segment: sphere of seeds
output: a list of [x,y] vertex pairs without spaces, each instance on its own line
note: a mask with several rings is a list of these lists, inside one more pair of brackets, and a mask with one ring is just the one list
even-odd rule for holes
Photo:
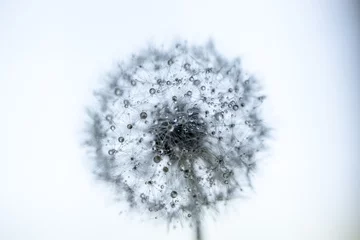
[[147,210],[157,217],[162,216],[170,222],[175,219],[188,219],[202,214],[203,206],[214,207],[217,202],[231,199],[241,192],[243,187],[249,184],[249,177],[256,165],[257,153],[265,147],[263,143],[268,130],[259,116],[258,109],[264,98],[260,93],[260,88],[255,78],[247,76],[241,67],[239,59],[227,60],[216,51],[212,43],[205,46],[189,47],[185,44],[177,44],[167,50],[151,48],[133,56],[130,60],[119,65],[112,74],[106,87],[97,93],[100,105],[91,115],[93,120],[89,145],[94,149],[97,175],[117,188],[119,196],[123,196],[130,206],[141,211]]

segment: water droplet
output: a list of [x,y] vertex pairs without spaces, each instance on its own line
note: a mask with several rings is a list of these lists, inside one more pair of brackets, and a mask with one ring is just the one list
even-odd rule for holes
[[201,86],[201,90],[203,91],[207,89],[206,88],[205,86]]
[[170,195],[171,195],[172,198],[176,198],[178,194],[176,191],[172,191]]
[[110,149],[108,152],[109,155],[113,155],[115,153],[115,149]]
[[155,163],[159,163],[162,159],[161,157],[157,155],[158,156],[155,156],[153,160],[154,160]]
[[192,83],[196,86],[200,85],[201,81],[200,80],[196,80]]
[[184,69],[187,70],[189,70],[191,65],[189,63],[185,63],[184,65]]
[[161,185],[161,189],[164,189],[164,185]]
[[153,88],[152,88],[149,90],[150,94],[155,94],[156,90]]
[[144,193],[141,193],[140,196],[141,198],[145,198],[146,197]]
[[160,86],[164,84],[164,81],[161,79],[157,79],[157,82]]
[[172,125],[170,125],[167,127],[169,132],[172,132],[174,129],[174,125],[170,124]]
[[120,88],[115,88],[115,92],[114,90],[115,95],[120,96],[122,95],[122,92]]
[[246,105],[243,103],[241,103],[240,106],[243,107]]
[[182,163],[180,166],[180,171],[184,171],[185,169],[185,167]]
[[247,85],[248,83],[249,85],[249,80],[246,80],[244,83]]
[[173,101],[177,101],[177,97],[175,96],[173,96],[172,99]]
[[239,107],[238,105],[234,105],[233,108],[234,111],[236,111],[240,108]]
[[132,129],[133,125],[132,127],[132,124],[128,124],[127,127],[128,129]]
[[111,120],[112,122],[112,116],[110,115],[106,115],[106,120],[110,122]]
[[229,93],[232,93],[233,91],[232,87],[231,89],[230,87],[228,90]]
[[224,117],[223,112],[219,112],[215,114],[215,119],[218,121],[220,121],[224,119]]
[[169,168],[168,170],[168,167],[165,166],[163,169],[164,172],[168,172]]
[[174,60],[173,59],[169,59],[168,61],[168,65],[172,65],[174,62]]
[[135,80],[131,80],[131,84],[132,86],[136,86],[136,81]]
[[225,179],[229,178],[230,174],[231,173],[227,172],[223,174],[223,176]]
[[167,85],[171,85],[171,81],[167,81],[166,83]]
[[142,119],[146,119],[147,117],[147,113],[145,112],[141,112],[140,115],[141,120]]
[[119,136],[118,141],[122,143],[123,141],[124,143],[124,137],[120,137]]
[[227,184],[230,182],[227,180],[225,180],[224,183]]
[[190,213],[186,216],[191,217],[192,215]]
[[193,81],[194,79],[194,77],[192,75],[189,79],[189,81]]
[[187,96],[191,96],[192,95],[192,91],[188,91],[186,94]]
[[113,132],[116,128],[116,127],[112,125],[110,128]]

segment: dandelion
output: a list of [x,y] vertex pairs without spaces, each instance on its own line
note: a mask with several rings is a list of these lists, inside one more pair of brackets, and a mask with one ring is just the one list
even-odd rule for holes
[[195,225],[197,240],[202,239],[201,221],[207,209],[215,208],[218,203],[227,201],[241,195],[243,188],[250,185],[250,176],[256,167],[257,153],[263,149],[268,130],[259,114],[259,107],[264,99],[257,80],[243,71],[239,59],[227,60],[216,51],[212,42],[204,46],[190,47],[185,43],[176,45],[167,50],[151,47],[133,56],[130,60],[120,64],[114,71],[103,89],[96,92],[98,103],[89,113],[91,121],[87,143],[91,150],[96,164],[95,171],[97,176],[115,187],[117,195],[129,203],[130,208],[143,212],[147,212],[156,219],[161,217],[169,223],[188,221]]

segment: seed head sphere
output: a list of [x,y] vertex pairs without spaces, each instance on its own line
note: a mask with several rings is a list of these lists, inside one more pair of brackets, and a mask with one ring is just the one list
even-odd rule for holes
[[228,60],[220,55],[215,49],[213,43],[209,43],[203,46],[190,46],[186,43],[178,43],[166,50],[150,47],[117,66],[102,89],[96,92],[98,104],[90,108],[89,114],[91,121],[87,143],[91,150],[96,167],[94,171],[99,178],[114,186],[118,198],[128,202],[130,207],[140,212],[148,212],[155,218],[163,218],[169,222],[182,220],[199,219],[203,214],[204,209],[215,207],[217,203],[229,200],[240,195],[243,188],[250,185],[250,175],[256,167],[258,152],[264,149],[264,143],[269,129],[259,115],[259,108],[265,97],[260,94],[260,87],[256,79],[243,71],[239,59]]

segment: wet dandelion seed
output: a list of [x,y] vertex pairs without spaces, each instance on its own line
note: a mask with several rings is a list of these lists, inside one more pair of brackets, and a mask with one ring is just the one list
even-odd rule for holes
[[269,128],[265,125],[259,113],[260,106],[265,98],[258,83],[254,77],[249,77],[242,68],[239,59],[229,60],[221,56],[210,41],[206,46],[189,47],[185,44],[177,44],[168,50],[149,48],[119,66],[114,72],[104,88],[96,93],[100,104],[88,113],[92,122],[89,126],[87,142],[96,165],[95,172],[99,178],[115,186],[118,197],[128,202],[130,207],[142,212],[146,211],[154,218],[162,217],[170,224],[189,221],[195,225],[197,239],[201,240],[201,223],[206,211],[216,210],[216,205],[241,196],[246,186],[251,187],[251,177],[256,168],[258,153],[264,150]]

